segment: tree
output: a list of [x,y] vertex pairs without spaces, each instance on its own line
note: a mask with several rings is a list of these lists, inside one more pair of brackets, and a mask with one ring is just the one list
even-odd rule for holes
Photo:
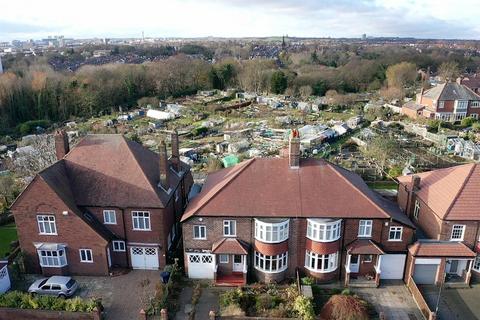
[[277,71],[272,74],[270,82],[270,87],[272,92],[276,94],[280,94],[284,92],[287,87],[287,78],[283,71]]
[[364,147],[364,154],[368,157],[374,160],[379,167],[382,172],[384,171],[388,160],[394,156],[398,151],[398,146],[397,142],[393,139],[387,136],[383,136],[377,135]]
[[314,85],[312,87],[313,94],[317,96],[324,96],[327,91],[328,88],[326,82],[322,80],[318,80],[320,81],[316,81]]
[[385,87],[380,90],[380,96],[384,99],[388,101],[395,100],[395,99],[402,100],[405,96],[405,92],[403,88],[399,87]]
[[311,96],[313,92],[312,87],[308,85],[304,85],[306,86],[301,86],[299,89],[300,96],[303,98],[307,98]]
[[406,85],[410,85],[416,80],[417,74],[416,68],[415,64],[406,62],[401,62],[401,63],[389,66],[386,71],[386,76],[388,87],[404,88]]
[[453,61],[449,61],[441,64],[438,69],[438,74],[443,80],[447,81],[456,79],[459,75],[460,74],[459,65],[457,62]]

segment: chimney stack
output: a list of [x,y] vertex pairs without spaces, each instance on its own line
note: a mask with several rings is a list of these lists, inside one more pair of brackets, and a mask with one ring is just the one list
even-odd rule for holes
[[171,135],[171,141],[172,153],[171,160],[173,165],[174,171],[179,172],[181,168],[180,165],[179,143],[179,139],[177,131],[175,127]]
[[166,191],[168,191],[170,187],[169,184],[169,169],[167,153],[166,145],[164,140],[163,139],[160,143],[159,148],[159,186],[163,188]]
[[418,191],[420,188],[421,179],[420,176],[416,175],[413,175],[412,178],[412,191]]
[[69,142],[67,133],[63,130],[57,130],[54,135],[56,156],[57,160],[59,160],[63,159],[65,155],[69,152]]
[[298,130],[296,129],[292,129],[289,139],[289,151],[288,149],[289,164],[290,168],[294,169],[298,169],[300,166],[300,135]]

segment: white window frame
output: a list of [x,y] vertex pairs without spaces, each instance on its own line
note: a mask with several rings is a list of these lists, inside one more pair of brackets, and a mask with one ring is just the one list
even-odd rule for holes
[[[449,240],[454,241],[462,241],[464,240],[464,236],[466,227],[466,225],[462,225],[456,224],[452,226],[451,239]],[[459,229],[461,229],[461,233],[459,238],[457,234],[455,238],[454,236],[457,230],[457,233]]]
[[236,220],[223,220],[223,236],[228,237],[235,237],[236,235]]
[[419,217],[420,208],[420,204],[418,200],[415,200],[415,202],[413,216],[417,221]]
[[445,101],[439,101],[438,107],[439,109],[443,109],[444,107],[444,105]]
[[[103,210],[104,225],[105,224],[115,225],[117,224],[116,217],[116,211],[114,210]],[[112,213],[113,215],[113,222],[112,219]]]
[[279,243],[284,241],[289,238],[289,219],[279,223],[272,223],[266,222],[256,219],[255,220],[255,239],[265,243]]
[[68,262],[67,261],[66,253],[64,248],[57,250],[43,250],[41,249],[37,250],[37,252],[39,259],[41,268],[42,267],[54,267],[54,268],[67,266]]
[[80,262],[85,263],[93,263],[93,253],[92,249],[88,249],[84,248],[83,249],[79,249],[80,261]]
[[264,273],[279,273],[285,271],[288,267],[288,251],[281,254],[275,255],[273,256],[265,255],[255,250],[254,255],[254,268]]
[[372,236],[373,226],[373,220],[360,220],[359,223],[358,233],[358,237],[370,237]]
[[[151,231],[151,227],[150,212],[148,211],[132,211],[132,226],[134,231]],[[140,228],[140,221],[143,221],[143,224],[144,228]],[[147,227],[148,224],[148,229]]]
[[[361,256],[363,256],[363,262],[368,263],[374,262],[373,261],[373,254],[366,254]],[[366,258],[367,256],[368,258],[368,259]]]
[[328,221],[318,221],[311,219],[307,219],[307,238],[314,241],[321,242],[332,242],[338,240],[341,236],[341,224],[342,220]]
[[475,259],[472,263],[473,263],[472,269],[478,272],[480,272],[480,254],[478,254]]
[[[395,241],[400,242],[402,241],[403,231],[403,227],[399,226],[391,226],[389,229],[389,236],[388,241],[392,241],[393,242]],[[392,239],[392,232],[394,233],[394,237]],[[399,235],[399,237],[398,238],[395,236]]]
[[[57,235],[56,220],[55,216],[51,214],[37,214],[37,224],[40,236],[41,235]],[[46,232],[48,228],[49,232]]]
[[470,106],[473,108],[480,108],[480,100],[472,100]]
[[[207,230],[205,225],[193,225],[193,239],[198,240],[206,240],[207,238]],[[196,233],[195,229],[198,228],[198,236],[197,238]],[[202,236],[202,231],[200,230],[203,230],[203,234]]]
[[320,273],[327,273],[335,271],[338,267],[338,252],[333,253],[329,254],[320,254],[307,250],[306,249],[305,258],[305,268],[313,272]]
[[219,254],[219,263],[222,264],[228,264],[229,262],[229,255],[227,254]]
[[112,243],[113,251],[116,252],[125,252],[126,250],[126,246],[125,241],[121,240],[113,240]]

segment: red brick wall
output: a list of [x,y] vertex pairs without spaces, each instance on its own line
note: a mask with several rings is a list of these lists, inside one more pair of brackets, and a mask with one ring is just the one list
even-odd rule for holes
[[440,240],[450,240],[451,238],[452,229],[454,225],[465,225],[464,239],[463,243],[473,250],[475,248],[479,234],[478,235],[479,229],[479,221],[466,221],[456,220],[454,221],[443,221],[441,225]]
[[[108,242],[99,235],[85,222],[68,208],[66,204],[57,196],[43,180],[41,177],[37,176],[32,183],[24,192],[19,200],[13,209],[13,211],[18,232],[20,245],[25,255],[27,272],[36,273],[41,273],[37,251],[33,243],[35,242],[64,243],[68,245],[66,251],[68,266],[68,273],[73,274],[105,275],[108,274],[108,264],[106,254],[106,249]],[[56,221],[56,226],[58,235],[39,235],[38,226],[36,220],[37,213],[43,213],[54,214]],[[94,263],[80,263],[79,251],[82,247],[92,249]],[[61,213],[64,211],[70,212],[66,216]]]
[[[387,221],[385,220],[383,224],[383,229],[381,238],[381,242],[383,250],[389,252],[405,252],[407,249],[409,244],[413,243],[414,234],[414,230],[411,228],[401,224],[395,221]],[[401,241],[393,241],[389,240],[389,234],[390,228],[395,226],[403,227],[402,233],[402,237]]]

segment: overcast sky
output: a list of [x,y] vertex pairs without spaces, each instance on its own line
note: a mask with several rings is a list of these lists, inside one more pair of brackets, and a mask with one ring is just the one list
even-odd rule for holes
[[61,35],[78,38],[87,37],[140,37],[143,30],[146,37],[195,37],[212,36],[231,37],[276,36],[284,34],[302,37],[359,37],[364,33],[373,36],[398,36],[403,37],[480,39],[480,20],[478,16],[480,9],[480,0],[304,0],[300,1],[288,0],[123,0],[84,0],[80,1],[52,0],[2,0],[0,6],[0,40],[5,41],[16,39],[44,38],[49,35]]

